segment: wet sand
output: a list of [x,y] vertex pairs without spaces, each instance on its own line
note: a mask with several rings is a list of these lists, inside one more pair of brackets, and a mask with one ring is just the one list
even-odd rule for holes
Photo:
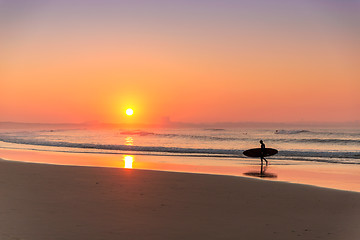
[[240,177],[153,171],[147,170],[70,166],[62,166],[4,161],[0,161],[0,239],[26,239],[30,240],[53,239],[89,239],[214,239],[343,239],[358,239],[360,232],[360,193],[328,189],[304,185],[270,181]]
[[[260,165],[258,160],[251,159],[247,164],[237,164],[237,161],[224,162],[223,158],[213,158],[177,156],[164,156],[135,154],[129,155],[125,153],[121,154],[104,154],[82,153],[59,152],[17,149],[0,149],[0,158],[16,161],[62,165],[90,166],[124,168],[130,168],[176,172],[184,172],[239,176],[254,177],[258,177],[260,173]],[[269,159],[270,163],[263,177],[265,180],[290,182],[343,190],[355,191],[360,192],[360,165],[346,164],[339,164],[296,162],[296,165],[283,165],[282,160],[277,163],[274,159]]]

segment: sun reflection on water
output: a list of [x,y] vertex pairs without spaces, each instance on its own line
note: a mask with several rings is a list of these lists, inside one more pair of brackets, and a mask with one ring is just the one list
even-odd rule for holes
[[129,136],[125,138],[125,145],[132,146],[134,141],[133,137]]
[[134,157],[131,155],[126,155],[123,157],[124,163],[124,168],[129,168],[129,169],[133,168]]

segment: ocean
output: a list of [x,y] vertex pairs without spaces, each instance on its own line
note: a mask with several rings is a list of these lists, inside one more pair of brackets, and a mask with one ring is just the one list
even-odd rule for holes
[[[243,150],[260,147],[259,141],[263,140],[267,147],[278,149],[278,154],[268,158],[272,165],[316,164],[320,163],[339,164],[360,164],[360,129],[341,128],[302,128],[296,129],[262,128],[188,128],[152,128],[130,129],[115,128],[109,129],[74,128],[70,129],[4,129],[0,129],[0,148],[9,149],[27,149],[43,151],[99,154],[117,154],[121,155],[128,154],[134,155],[177,156],[191,157],[191,165],[210,165],[214,163],[226,166],[242,164],[258,164],[260,159],[252,159],[243,155]],[[184,158],[169,158],[173,161],[183,161]]]

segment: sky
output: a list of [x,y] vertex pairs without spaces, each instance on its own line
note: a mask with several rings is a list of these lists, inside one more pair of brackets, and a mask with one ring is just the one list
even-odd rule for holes
[[[360,121],[360,0],[228,0],[216,1],[164,0],[98,1],[38,0],[32,1],[0,0],[0,121],[65,123],[92,121],[112,123],[130,122],[155,123],[168,119],[178,122],[208,123],[213,122],[296,122],[300,121],[327,122]],[[134,114],[131,118],[125,115],[125,109],[134,108]]]

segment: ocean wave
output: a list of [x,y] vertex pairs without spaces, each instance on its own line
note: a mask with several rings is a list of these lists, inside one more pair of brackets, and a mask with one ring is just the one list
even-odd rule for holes
[[145,136],[150,135],[154,135],[156,134],[152,132],[148,132],[139,130],[130,130],[126,131],[121,131],[120,134],[123,135],[134,135]]
[[[360,151],[358,152],[353,152],[355,151],[349,152],[327,151],[304,151],[288,150],[279,151],[279,152],[277,156],[286,157],[298,157],[309,158],[307,157],[316,158],[333,158],[352,159],[360,159]],[[359,163],[360,165],[360,160]]]
[[307,138],[303,138],[301,139],[267,139],[267,141],[280,142],[286,142],[305,143],[322,143],[341,144],[360,144],[360,139],[344,139],[326,138]]
[[211,149],[189,148],[172,147],[152,146],[140,146],[126,145],[104,144],[82,143],[76,143],[60,141],[46,141],[34,139],[27,139],[4,137],[0,137],[0,141],[11,143],[44,146],[58,147],[79,148],[95,149],[104,150],[118,150],[133,151],[156,152],[179,153],[188,153],[211,154],[222,154],[237,155],[242,153],[242,150],[220,149]]
[[276,134],[296,134],[305,133],[309,133],[312,131],[306,130],[277,130],[273,133]]
[[202,140],[219,141],[231,141],[242,140],[244,139],[233,137],[222,137],[214,136],[200,135],[196,135],[178,134],[156,134],[157,136],[168,137],[173,137],[193,139]]
[[360,137],[360,132],[358,131],[354,132],[354,131],[351,132],[344,130],[323,131],[315,130],[303,130],[299,129],[301,130],[275,130],[274,134],[284,135],[288,135],[299,134],[305,133],[309,135],[324,136],[337,136],[356,137]]
[[208,131],[216,131],[214,132],[222,131],[226,131],[226,129],[220,128],[207,128],[203,130]]
[[149,132],[138,130],[132,130],[128,131],[121,131],[120,134],[123,135],[128,135],[147,136],[156,136],[170,138],[184,138],[193,139],[204,140],[223,141],[229,141],[242,140],[244,139],[233,137],[222,137],[218,136],[200,135],[183,134],[165,133],[161,133]]

